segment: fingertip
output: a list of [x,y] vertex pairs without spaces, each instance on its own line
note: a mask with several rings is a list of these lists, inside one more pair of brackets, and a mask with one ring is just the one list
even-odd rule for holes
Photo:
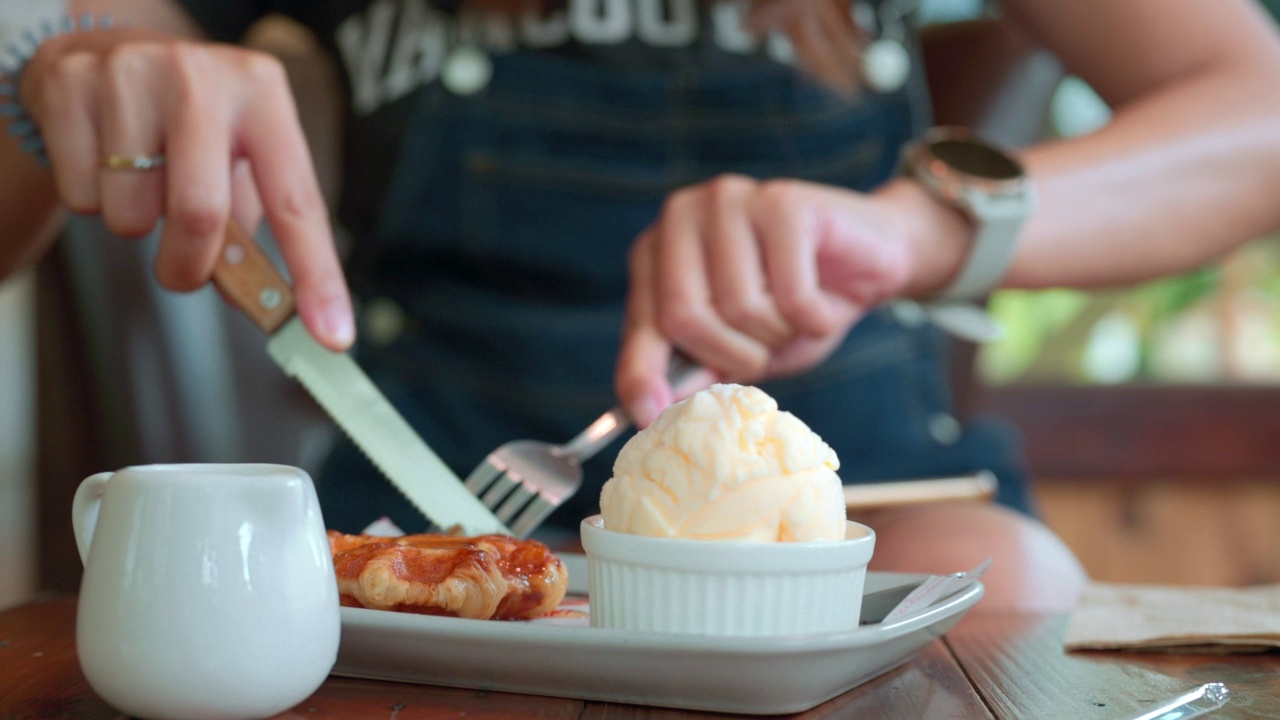
[[617,386],[616,390],[621,403],[636,426],[642,429],[650,424],[671,401],[672,391],[661,374],[646,373],[627,369],[621,365],[616,382]]
[[334,351],[347,351],[354,342],[356,333],[354,316],[349,296],[344,292],[329,297],[309,308],[300,305],[299,312],[304,324],[315,338],[323,345]]
[[669,404],[669,392],[666,402],[660,397],[661,393],[649,392],[634,399],[632,403],[627,405],[629,413],[637,427],[642,429],[650,425]]
[[670,346],[647,333],[634,333],[624,341],[619,357],[615,380],[617,395],[634,423],[640,428],[647,427],[671,401],[672,390],[667,382],[665,370],[670,352]]

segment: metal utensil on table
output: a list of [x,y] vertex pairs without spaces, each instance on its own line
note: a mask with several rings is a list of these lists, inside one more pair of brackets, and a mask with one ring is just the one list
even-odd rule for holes
[[1227,703],[1230,698],[1230,690],[1223,683],[1207,683],[1178,696],[1161,702],[1156,706],[1130,719],[1131,720],[1187,720],[1217,710]]
[[[616,406],[591,423],[583,432],[563,445],[531,440],[519,440],[506,443],[490,453],[467,477],[463,484],[493,511],[499,520],[508,524],[514,537],[526,538],[554,510],[575,494],[582,484],[582,464],[631,427],[632,421],[621,406]],[[676,387],[701,367],[677,352],[668,370],[668,380]]]
[[259,246],[233,222],[229,222],[223,249],[212,278],[224,295],[268,334],[267,351],[285,373],[299,380],[330,416],[343,429],[380,470],[431,522],[440,527],[460,526],[468,534],[508,532],[503,523],[463,485],[459,479],[407,423],[348,354],[325,349],[312,338],[295,313],[293,290]]

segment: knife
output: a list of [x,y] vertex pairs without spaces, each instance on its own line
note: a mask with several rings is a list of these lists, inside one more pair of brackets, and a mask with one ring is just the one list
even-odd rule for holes
[[327,349],[314,340],[296,314],[293,289],[254,240],[232,221],[227,224],[225,243],[212,275],[215,284],[229,300],[268,334],[267,352],[287,375],[296,378],[383,474],[436,526],[446,529],[458,524],[466,534],[511,533],[505,525],[476,497],[418,435],[348,354]]

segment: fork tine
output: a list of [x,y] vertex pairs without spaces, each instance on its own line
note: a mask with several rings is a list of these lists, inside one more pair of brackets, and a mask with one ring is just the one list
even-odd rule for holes
[[512,492],[494,513],[504,524],[509,524],[511,519],[538,493],[526,483],[521,482],[516,489]]
[[534,500],[530,502],[510,526],[513,535],[519,538],[524,538],[534,529],[540,525],[543,519],[557,507],[538,494]]
[[492,482],[504,471],[493,463],[491,458],[487,457],[484,461],[477,465],[464,481],[465,485],[472,494],[478,496],[489,487]]
[[499,507],[503,501],[512,491],[520,486],[520,482],[506,473],[502,473],[495,479],[493,483],[483,495],[480,499],[485,506],[491,509]]

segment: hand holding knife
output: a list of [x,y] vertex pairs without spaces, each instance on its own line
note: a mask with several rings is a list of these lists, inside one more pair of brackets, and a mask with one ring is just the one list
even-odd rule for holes
[[460,525],[466,534],[510,533],[491,511],[464,487],[461,481],[425,443],[347,353],[335,352],[320,345],[308,332],[295,313],[293,290],[259,246],[234,222],[227,223],[226,240],[213,274],[214,283],[236,307],[247,314],[269,337],[266,350],[287,375],[296,378],[382,472],[437,527]]

